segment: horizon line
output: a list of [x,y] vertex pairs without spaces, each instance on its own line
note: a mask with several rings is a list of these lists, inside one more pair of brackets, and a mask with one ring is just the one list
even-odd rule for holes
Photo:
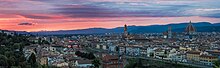
[[[123,27],[124,25],[121,26],[112,28],[96,27],[89,28],[75,29],[70,29],[64,30],[66,29],[62,30],[63,29],[57,30],[44,30],[34,31],[30,31],[18,30],[14,30],[0,29],[1,30],[14,31],[27,32],[49,32],[58,31],[62,31],[75,30],[81,30],[92,29],[96,28],[107,29],[111,29]],[[175,23],[163,24],[159,24],[145,25],[133,25],[125,24],[129,27],[130,26],[148,26],[161,25],[166,25],[177,24],[181,24],[190,23],[188,22],[184,22],[180,23]],[[220,23],[220,22],[216,22],[216,23],[206,21],[202,21],[200,22],[192,22],[193,24],[200,23],[204,22],[212,24]]]

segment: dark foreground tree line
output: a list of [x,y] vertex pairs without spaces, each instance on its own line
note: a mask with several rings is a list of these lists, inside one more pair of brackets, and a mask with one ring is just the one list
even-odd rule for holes
[[40,66],[36,61],[36,57],[34,53],[29,56],[31,57],[27,58],[25,57],[23,51],[24,46],[27,46],[31,44],[31,42],[26,38],[28,38],[27,36],[15,35],[13,36],[2,33],[0,33],[0,67],[7,68],[36,68]]

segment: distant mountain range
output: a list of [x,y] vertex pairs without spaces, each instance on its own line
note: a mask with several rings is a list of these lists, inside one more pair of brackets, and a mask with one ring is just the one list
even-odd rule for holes
[[[118,27],[116,28],[111,29],[101,28],[90,28],[86,29],[72,30],[67,30],[51,31],[43,31],[35,32],[31,32],[28,34],[41,35],[53,35],[70,34],[93,34],[110,33],[123,33],[124,27]],[[177,24],[172,24],[162,25],[158,25],[142,26],[128,26],[128,32],[131,33],[161,33],[167,31],[169,26],[173,27],[172,28],[172,32],[184,32],[184,31],[186,27],[189,23],[181,23]],[[193,25],[196,29],[197,32],[220,32],[220,23],[216,23],[214,24],[207,22],[196,22],[198,23],[193,23]],[[24,34],[29,32],[20,32],[22,31],[18,32],[18,33],[22,33]]]
[[[170,26],[172,27],[172,31],[175,32],[184,32],[184,31],[186,27],[189,23],[180,23],[178,24],[172,24],[162,25],[158,25],[142,26],[128,26],[128,32],[131,33],[161,33],[167,31],[168,27]],[[101,28],[92,28],[76,30],[68,30],[52,31],[45,31],[35,32],[31,32],[31,34],[46,35],[50,35],[67,34],[92,34],[109,33],[123,33],[124,27],[119,27],[111,29]],[[193,25],[196,29],[197,32],[220,32],[220,23],[217,23],[213,24],[208,22],[196,22],[198,23],[193,23]]]

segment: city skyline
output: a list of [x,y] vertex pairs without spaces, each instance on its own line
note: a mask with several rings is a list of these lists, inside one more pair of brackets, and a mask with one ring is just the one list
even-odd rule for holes
[[55,0],[57,1],[51,0],[25,0],[21,1],[17,0],[0,0],[0,25],[0,29],[12,30],[21,31],[40,31],[45,30],[47,31],[66,30],[84,29],[89,28],[111,28],[120,27],[124,25],[124,24],[131,25],[144,26],[148,25],[178,23],[189,22],[190,20],[193,22],[201,22],[206,21],[204,22],[219,23],[220,21],[220,5],[218,4],[220,1],[214,0],[210,1],[210,0],[156,0],[134,0],[136,1],[130,0],[88,0],[84,1],[78,0]]

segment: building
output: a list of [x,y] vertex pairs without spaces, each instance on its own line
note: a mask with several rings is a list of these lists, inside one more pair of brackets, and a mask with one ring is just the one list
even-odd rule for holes
[[195,51],[189,51],[191,52],[187,52],[187,60],[192,62],[196,62],[196,64],[199,64],[212,66],[213,64],[212,65],[213,61],[219,60],[218,59],[218,57],[210,55],[204,54],[201,53],[203,52]]
[[48,64],[48,60],[47,57],[44,57],[40,58],[40,64],[43,65],[47,65]]
[[196,30],[193,25],[191,21],[190,21],[188,25],[185,30],[187,33],[188,34],[193,34]]
[[192,61],[199,61],[200,53],[202,52],[196,51],[190,51],[186,53],[187,60]]
[[124,28],[124,32],[123,37],[125,40],[128,36],[127,25],[125,23]]
[[160,59],[167,59],[168,55],[168,51],[160,48],[159,48],[155,50],[154,53],[154,57]]
[[135,46],[127,46],[126,49],[126,55],[133,56],[140,56],[141,52],[141,47]]
[[173,34],[172,31],[171,26],[169,26],[167,31],[162,34],[164,35],[163,38],[169,38],[167,39],[173,38]]
[[194,37],[196,30],[191,21],[190,22],[186,28],[185,31],[186,32],[185,39],[188,40],[192,41]]
[[75,66],[73,67],[80,68],[90,68],[94,65],[92,65],[92,61],[90,60],[76,60],[73,65]]
[[204,65],[208,65],[212,66],[214,61],[218,60],[218,57],[206,55],[201,55],[199,59],[200,59],[200,63],[202,63]]
[[220,57],[220,51],[214,50],[206,50],[208,51],[204,51],[206,52],[210,55],[213,56]]
[[184,47],[180,46],[179,49],[180,50],[187,51],[191,51],[193,49],[189,47]]
[[154,57],[154,48],[148,47],[147,50],[147,57]]
[[66,62],[56,62],[52,64],[54,65],[53,66],[64,68],[68,67],[68,63]]
[[0,33],[3,33],[4,31],[0,29]]
[[108,51],[111,52],[116,52],[116,46],[114,45],[109,45],[108,47]]
[[124,35],[127,36],[128,34],[127,29],[127,25],[125,23],[124,28]]
[[0,33],[4,33],[8,35],[14,36],[16,32],[12,31],[4,30],[0,30]]
[[187,62],[186,58],[185,60],[185,55],[183,54],[176,54],[176,55],[171,57],[171,60],[174,61],[183,62]]
[[172,36],[171,25],[168,29],[168,38],[172,38]]
[[123,57],[120,57],[116,55],[107,55],[103,57],[102,58],[102,65],[103,67],[101,68],[124,68],[124,67],[125,63],[124,65],[125,62]]

